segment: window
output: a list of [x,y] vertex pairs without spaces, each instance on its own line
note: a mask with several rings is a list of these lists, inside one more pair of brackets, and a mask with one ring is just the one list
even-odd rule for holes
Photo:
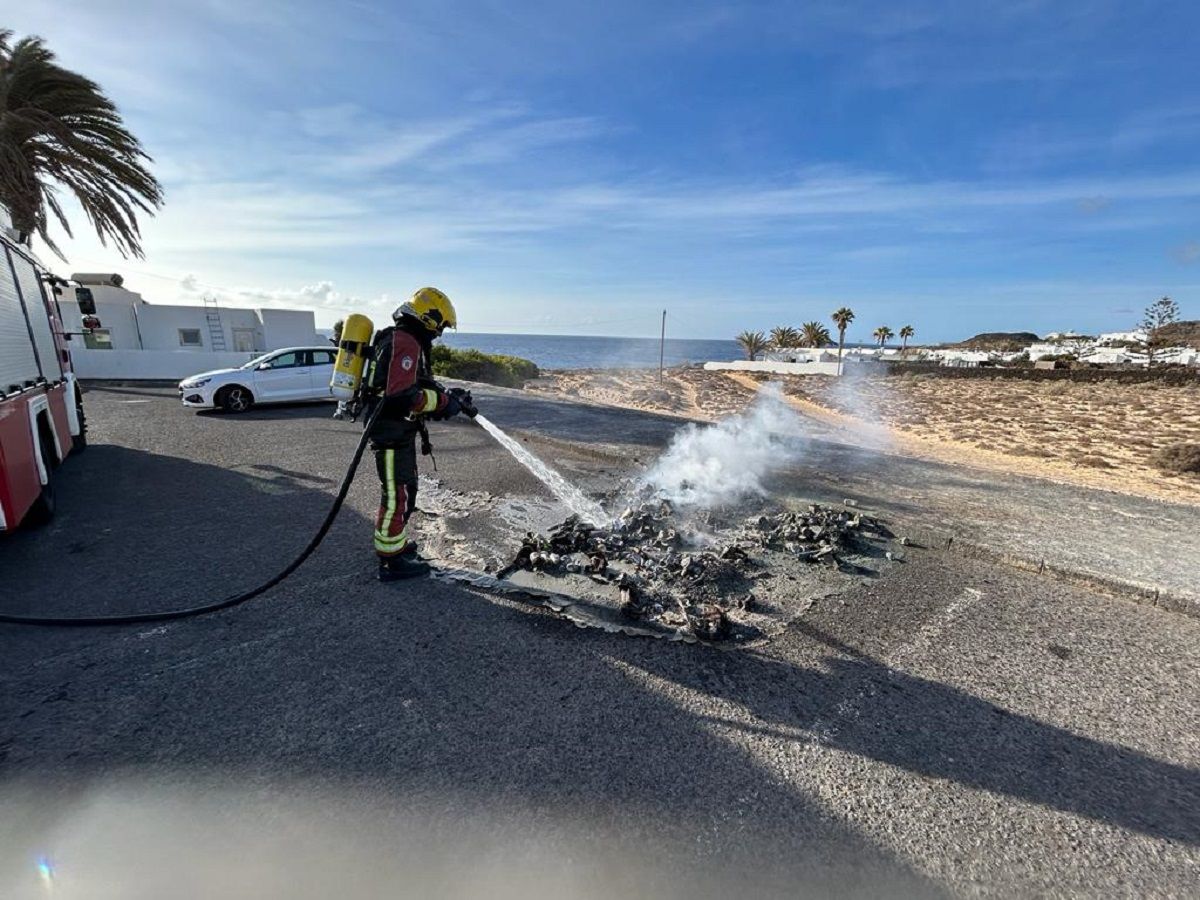
[[310,351],[310,365],[320,366],[333,365],[334,361],[334,355],[333,351],[319,350]]
[[86,349],[101,350],[113,350],[111,330],[107,328],[96,328],[84,331],[84,341]]
[[202,346],[201,329],[180,328],[178,331],[180,345],[188,347],[197,347]]
[[265,361],[263,365],[271,369],[276,369],[296,367],[298,363],[296,352],[289,352],[280,354]]

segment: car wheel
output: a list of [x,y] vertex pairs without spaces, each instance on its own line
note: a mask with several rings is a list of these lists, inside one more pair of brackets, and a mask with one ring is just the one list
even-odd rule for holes
[[253,405],[253,397],[249,390],[239,385],[233,385],[221,389],[217,396],[217,402],[224,411],[231,413],[238,413],[247,411]]

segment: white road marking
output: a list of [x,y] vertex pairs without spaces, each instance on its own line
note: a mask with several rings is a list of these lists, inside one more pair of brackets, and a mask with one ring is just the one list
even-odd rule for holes
[[[938,615],[933,618],[917,631],[910,640],[879,661],[893,668],[898,661],[913,654],[929,650],[935,639],[944,631],[951,620],[967,607],[983,598],[983,592],[976,588],[968,587]],[[842,724],[859,718],[862,712],[863,701],[875,693],[874,683],[867,683],[837,705],[832,715],[813,724],[812,729],[815,745],[829,744],[837,734]]]

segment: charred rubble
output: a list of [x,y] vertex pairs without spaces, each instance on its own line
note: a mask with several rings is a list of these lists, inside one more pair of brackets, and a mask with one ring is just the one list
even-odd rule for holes
[[717,640],[731,636],[731,619],[756,608],[755,586],[759,579],[771,578],[771,558],[783,553],[784,558],[854,574],[860,568],[846,558],[851,555],[885,555],[880,547],[893,536],[883,523],[858,511],[811,504],[804,510],[759,514],[724,527],[710,512],[688,520],[686,528],[670,501],[652,497],[631,505],[613,523],[598,528],[572,516],[542,535],[527,533],[513,561],[498,574],[503,578],[519,569],[554,576],[584,578],[616,590],[622,616],[690,630],[700,639]]

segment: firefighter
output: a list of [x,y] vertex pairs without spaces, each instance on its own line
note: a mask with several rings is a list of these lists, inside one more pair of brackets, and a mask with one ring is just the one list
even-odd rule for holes
[[467,394],[443,389],[432,377],[431,346],[447,327],[457,327],[456,313],[450,299],[437,288],[423,287],[393,313],[394,326],[380,330],[374,338],[363,386],[363,403],[368,409],[367,422],[374,404],[383,403],[369,434],[381,488],[381,499],[375,523],[374,546],[379,562],[378,580],[388,582],[428,574],[431,566],[419,559],[409,533],[410,519],[415,508],[418,483],[416,452],[417,437],[421,435],[423,452],[429,452],[424,421],[448,419],[464,411]]

